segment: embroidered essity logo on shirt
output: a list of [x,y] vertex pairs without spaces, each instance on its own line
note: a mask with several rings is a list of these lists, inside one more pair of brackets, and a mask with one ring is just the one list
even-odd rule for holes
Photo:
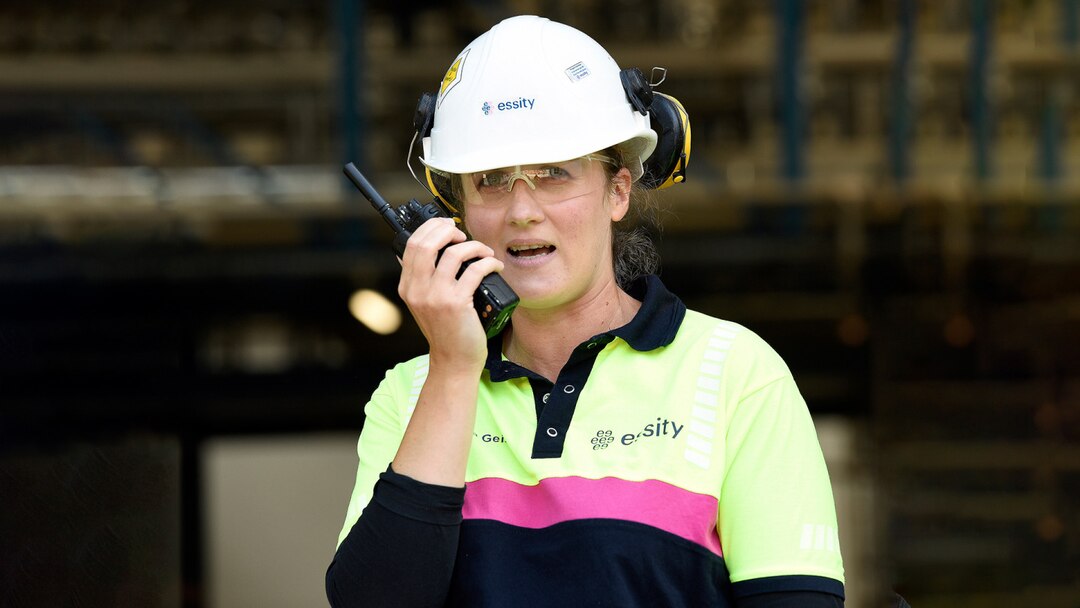
[[605,449],[614,442],[617,436],[620,444],[624,446],[629,446],[646,439],[676,439],[686,426],[675,421],[663,418],[656,418],[655,422],[648,423],[638,430],[621,434],[611,430],[598,430],[595,436],[590,439],[593,450]]
[[627,433],[621,436],[621,441],[622,445],[631,445],[636,442],[643,439],[669,437],[675,440],[685,426],[666,419],[657,418],[655,423],[646,424],[642,430],[636,433]]
[[606,449],[613,441],[613,432],[610,430],[599,430],[591,440],[594,450]]

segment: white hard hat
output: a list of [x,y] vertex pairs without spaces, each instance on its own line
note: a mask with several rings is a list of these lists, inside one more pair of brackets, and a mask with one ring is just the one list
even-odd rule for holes
[[567,160],[620,144],[627,159],[636,160],[629,168],[635,180],[641,175],[641,163],[652,153],[658,136],[649,125],[649,116],[633,110],[622,85],[619,67],[607,51],[586,34],[566,25],[535,16],[519,16],[502,21],[468,45],[454,60],[439,89],[431,134],[423,139],[423,162],[432,169],[447,173],[466,173],[501,167]]

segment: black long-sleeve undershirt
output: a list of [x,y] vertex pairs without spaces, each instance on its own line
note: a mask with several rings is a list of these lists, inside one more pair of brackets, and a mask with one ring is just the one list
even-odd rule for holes
[[326,593],[332,607],[380,606],[410,608],[430,608],[442,606],[448,590],[456,556],[465,489],[426,484],[396,473],[391,469],[381,475],[375,486],[372,499],[339,547],[326,573]]
[[[372,499],[339,547],[326,573],[326,592],[332,608],[365,606],[403,608],[440,608],[445,602],[456,557],[465,489],[425,484],[388,469],[375,485]],[[843,599],[827,593],[809,592],[780,592],[754,595],[737,600],[737,608],[843,608]]]

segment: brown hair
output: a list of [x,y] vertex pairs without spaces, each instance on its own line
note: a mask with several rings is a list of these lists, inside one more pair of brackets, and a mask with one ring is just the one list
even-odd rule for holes
[[[643,276],[656,273],[660,266],[660,257],[649,231],[659,232],[661,226],[658,220],[658,209],[651,193],[635,182],[631,184],[629,213],[620,221],[612,224],[612,251],[616,281],[620,288],[627,292],[635,280]],[[619,170],[628,166],[625,152],[620,147],[616,146],[603,151],[604,154],[616,160],[615,164],[603,164],[609,180],[614,185],[614,179]]]

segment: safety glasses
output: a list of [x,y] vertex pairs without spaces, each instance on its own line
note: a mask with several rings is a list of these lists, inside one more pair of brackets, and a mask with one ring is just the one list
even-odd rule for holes
[[501,204],[510,198],[515,184],[520,180],[530,188],[535,199],[541,202],[553,202],[570,198],[584,193],[582,187],[586,182],[588,166],[593,162],[603,162],[614,165],[618,163],[610,157],[597,154],[592,154],[566,161],[523,166],[521,165],[473,173],[463,174],[462,179],[480,196],[469,199],[480,204]]

